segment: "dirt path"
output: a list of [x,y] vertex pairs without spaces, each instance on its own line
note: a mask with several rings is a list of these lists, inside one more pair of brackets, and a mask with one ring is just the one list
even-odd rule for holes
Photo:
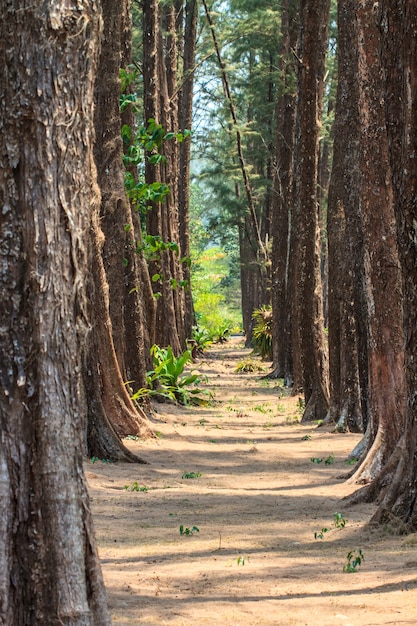
[[[417,624],[417,536],[399,537],[388,533],[386,529],[371,530],[365,526],[373,510],[372,504],[348,508],[342,498],[355,489],[337,478],[349,469],[345,460],[359,438],[354,435],[335,435],[328,431],[298,424],[298,399],[287,395],[276,383],[261,380],[259,374],[235,374],[236,363],[249,355],[236,340],[209,351],[197,368],[207,375],[217,403],[212,407],[187,409],[165,405],[160,408],[159,439],[149,442],[127,441],[128,446],[150,462],[145,466],[87,462],[86,471],[92,497],[97,536],[113,622],[124,625],[227,626],[282,625],[335,626]],[[361,549],[365,559],[355,573],[343,573],[349,551]],[[347,522],[343,528],[335,528],[334,515],[337,511]],[[180,534],[179,527],[200,529],[189,536]],[[142,491],[128,491],[123,487],[135,485]],[[326,527],[322,540],[313,536]]]

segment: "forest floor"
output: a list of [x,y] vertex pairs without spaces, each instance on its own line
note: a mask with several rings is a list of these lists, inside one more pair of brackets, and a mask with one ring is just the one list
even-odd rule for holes
[[[396,536],[392,528],[371,528],[368,523],[375,506],[368,504],[350,507],[344,499],[357,488],[340,478],[351,469],[346,460],[360,436],[351,434],[333,434],[331,429],[298,423],[300,412],[298,398],[292,396],[275,381],[265,380],[262,373],[235,373],[236,364],[250,356],[239,337],[221,346],[213,346],[195,366],[207,379],[216,401],[211,407],[187,408],[165,404],[157,406],[156,440],[145,441],[126,440],[126,445],[150,464],[144,465],[87,461],[86,468],[103,571],[114,625],[230,626],[253,625],[347,626],[417,624],[417,535]],[[350,551],[362,550],[363,560],[353,573],[344,573]],[[346,521],[345,527],[335,528],[335,513]],[[180,529],[198,527],[192,535],[180,534]],[[142,491],[129,491],[124,487],[136,485]],[[266,375],[269,364],[263,364]]]

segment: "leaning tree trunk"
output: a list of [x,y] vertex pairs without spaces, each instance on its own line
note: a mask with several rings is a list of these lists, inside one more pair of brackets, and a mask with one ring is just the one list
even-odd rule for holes
[[110,624],[83,470],[83,409],[80,390],[81,350],[88,327],[86,281],[88,270],[87,240],[91,202],[97,202],[92,148],[93,138],[93,82],[96,74],[100,21],[99,4],[94,0],[78,2],[33,3],[11,0],[2,4],[2,20],[0,24],[0,81],[3,89],[0,113],[2,128],[0,148],[0,199],[2,206],[0,240],[0,347],[2,358],[0,369],[2,392],[0,399],[0,624],[18,626],[25,624],[60,624],[70,626],[102,626]]
[[323,323],[322,292],[320,274],[320,239],[318,215],[318,145],[323,93],[325,62],[330,0],[303,0],[301,4],[302,29],[298,111],[299,121],[299,144],[298,148],[299,168],[299,219],[300,237],[299,241],[300,259],[298,274],[298,297],[301,356],[305,405],[303,420],[323,419],[327,416],[329,395],[328,388],[328,365]]

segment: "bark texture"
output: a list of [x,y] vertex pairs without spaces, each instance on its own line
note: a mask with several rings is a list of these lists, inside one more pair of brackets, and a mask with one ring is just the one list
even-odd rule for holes
[[1,429],[0,468],[0,623],[6,626],[42,624],[77,626],[110,625],[83,471],[83,408],[80,390],[81,350],[88,324],[85,279],[88,271],[86,246],[91,204],[98,201],[92,152],[93,132],[93,90],[99,39],[100,13],[98,3],[92,0],[70,4],[63,2],[30,4],[16,0],[2,3],[2,20],[0,24],[1,119],[0,170],[0,324],[1,376],[0,421]]
[[387,473],[389,460],[404,430],[405,399],[404,348],[401,272],[398,255],[391,167],[389,156],[385,101],[384,70],[381,52],[383,36],[378,23],[379,18],[377,7],[368,0],[362,0],[358,2],[357,21],[358,63],[357,73],[359,101],[358,106],[360,131],[359,186],[359,201],[364,240],[365,296],[367,304],[368,337],[369,407],[368,437],[370,448],[352,480],[359,482],[374,482],[363,492],[362,496],[372,500],[379,494],[381,477]]
[[272,212],[272,275],[271,294],[273,313],[273,376],[282,377],[287,385],[292,385],[294,381],[292,332],[292,296],[295,291],[293,266],[295,256],[289,252],[294,250],[294,233],[292,213],[293,167],[295,123],[296,104],[295,81],[296,69],[292,52],[296,45],[298,37],[298,0],[286,0],[282,3],[281,14],[281,60],[279,94],[276,113],[277,125],[276,155]]
[[379,476],[379,505],[374,521],[392,521],[396,530],[404,532],[417,529],[417,480],[416,418],[417,414],[417,362],[416,355],[417,335],[417,283],[416,279],[417,257],[417,162],[415,148],[417,141],[417,7],[413,0],[401,0],[392,4],[385,0],[379,4],[377,17],[382,37],[382,48],[389,154],[391,166],[393,196],[398,237],[398,246],[402,274],[404,321],[404,354],[406,385],[406,397],[405,418],[399,422],[401,429],[398,443],[385,467],[389,470]]
[[[329,264],[329,325],[330,417],[339,430],[348,430],[352,432],[363,432],[368,418],[367,403],[362,401],[367,395],[367,387],[362,384],[368,377],[367,359],[361,359],[361,346],[366,338],[367,318],[364,296],[364,275],[362,226],[359,216],[359,141],[360,135],[358,114],[357,49],[352,40],[356,32],[357,0],[347,0],[339,3],[338,18],[338,58],[339,76],[336,103],[333,164],[329,194],[327,225]],[[362,364],[367,366],[361,371]]]
[[[179,96],[179,131],[191,130],[192,124],[194,73],[198,12],[197,0],[186,0],[184,12],[184,25],[180,31],[183,41],[182,85]],[[190,257],[190,168],[191,144],[189,140],[180,143],[180,158],[178,188],[179,228],[181,252],[184,257]],[[195,322],[191,288],[191,280],[190,265],[186,261],[183,266],[183,277],[187,284],[185,288],[184,319],[184,331],[187,339],[192,337],[192,328]]]
[[298,156],[299,160],[298,185],[298,226],[300,230],[299,240],[298,293],[298,315],[305,408],[303,421],[323,419],[327,416],[329,398],[327,354],[323,323],[322,289],[320,271],[320,244],[318,194],[318,145],[324,83],[324,75],[329,13],[329,0],[306,0],[301,2],[301,12],[302,26],[300,51],[301,59],[299,74],[299,100],[298,105],[299,129]]
[[[169,186],[170,191],[162,203],[154,203],[146,216],[146,230],[148,235],[160,237],[163,243],[176,243],[179,249],[178,254],[169,249],[161,252],[158,259],[149,264],[151,277],[159,277],[152,283],[156,299],[155,342],[162,346],[170,345],[177,355],[186,348],[186,340],[184,322],[184,291],[181,286],[183,279],[179,241],[178,190],[178,145],[172,140],[163,142],[162,151],[165,159],[157,165],[146,163],[145,174],[147,184],[159,182]],[[176,20],[174,5],[163,5],[153,0],[144,4],[143,14],[144,101],[144,110],[145,122],[152,118],[167,131],[178,132],[177,53]]]

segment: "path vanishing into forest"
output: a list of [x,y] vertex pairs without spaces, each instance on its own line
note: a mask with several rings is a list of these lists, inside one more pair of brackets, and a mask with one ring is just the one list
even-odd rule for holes
[[[157,405],[156,440],[144,441],[126,440],[126,445],[150,464],[138,465],[87,461],[85,468],[90,491],[101,560],[114,625],[230,626],[281,625],[332,626],[417,624],[417,535],[398,537],[393,528],[369,529],[367,523],[374,509],[373,505],[348,506],[342,498],[356,489],[339,478],[351,468],[345,463],[359,435],[333,433],[328,429],[299,424],[298,397],[293,397],[276,382],[263,379],[261,373],[235,373],[236,364],[250,356],[239,337],[221,346],[213,346],[194,367],[208,377],[208,385],[216,399],[211,407],[187,408],[165,404]],[[348,553],[361,549],[364,559],[353,574],[343,572]],[[335,528],[335,513],[346,522],[345,527]],[[198,527],[192,535],[180,534],[179,529]]]

